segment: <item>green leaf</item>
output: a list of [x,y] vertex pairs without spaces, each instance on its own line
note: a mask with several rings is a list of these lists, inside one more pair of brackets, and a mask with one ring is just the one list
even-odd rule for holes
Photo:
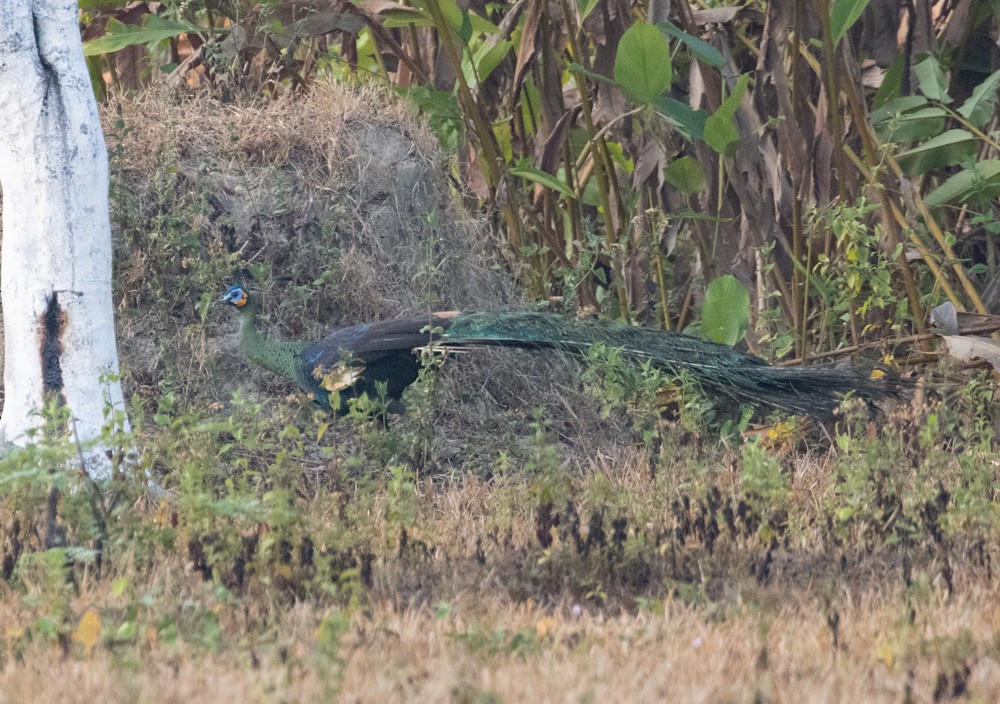
[[668,96],[662,96],[654,102],[656,110],[667,119],[670,124],[688,140],[704,139],[704,131],[706,122],[709,115],[702,109],[694,110],[689,105]]
[[722,116],[731,119],[735,114],[739,106],[748,87],[750,76],[749,74],[743,74],[738,78],[735,86],[714,114]]
[[984,198],[993,198],[1000,194],[1000,159],[988,159],[974,164],[953,175],[932,192],[925,196],[924,201],[928,206],[936,207],[951,203],[961,203],[975,196],[980,196]]
[[664,179],[673,186],[685,194],[692,195],[703,190],[706,184],[706,179],[703,169],[697,161],[689,156],[684,156],[670,163],[664,170]]
[[870,0],[834,0],[830,8],[830,28],[834,46],[841,40],[860,17]]
[[607,83],[611,85],[615,85],[614,81],[606,76],[588,70],[581,65],[576,63],[569,63],[566,69],[568,72],[581,74],[598,81]]
[[98,103],[102,103],[106,95],[106,85],[103,76],[101,61],[100,57],[86,57],[85,60],[93,92]]
[[450,28],[460,37],[464,44],[468,44],[472,34],[472,28],[469,10],[459,7],[455,0],[431,0],[437,2],[442,14]]
[[672,75],[672,68],[668,42],[662,33],[653,25],[637,22],[624,33],[618,45],[614,66],[614,80],[619,89],[628,97],[638,103],[650,104],[670,86]]
[[715,151],[721,155],[730,156],[734,153],[739,145],[740,134],[732,120],[747,89],[749,81],[749,74],[744,74],[739,77],[736,85],[720,106],[718,110],[706,120],[704,135],[705,142]]
[[724,65],[723,57],[719,51],[705,42],[687,33],[668,21],[664,21],[656,24],[657,28],[662,32],[677,39],[686,45],[699,60],[710,66],[721,69]]
[[470,24],[471,28],[474,33],[481,34],[487,36],[491,36],[500,34],[500,30],[498,26],[487,19],[473,12],[466,12],[465,14]]
[[129,0],[78,0],[78,8],[82,10],[100,8],[124,8],[129,4]]
[[920,108],[929,106],[927,99],[920,96],[906,96],[895,98],[887,102],[882,106],[871,113],[870,118],[874,125],[887,120],[895,114],[907,113]]
[[975,155],[976,143],[975,137],[969,132],[959,129],[951,129],[912,148],[899,154],[897,158],[901,168],[909,176],[920,175],[938,167],[958,164],[972,159]]
[[704,131],[704,141],[716,152],[724,156],[732,156],[739,144],[740,135],[731,119],[716,114],[707,118]]
[[726,275],[713,280],[706,290],[702,314],[701,334],[705,338],[718,343],[732,346],[744,338],[748,329],[749,315],[749,295],[745,287],[734,276]]
[[952,102],[951,97],[947,94],[948,84],[942,66],[935,56],[930,55],[915,66],[913,70],[918,79],[921,92],[930,100],[935,100],[944,104]]
[[84,56],[93,56],[111,53],[132,45],[146,44],[177,36],[184,33],[199,31],[196,26],[188,23],[168,20],[156,15],[146,14],[140,26],[125,24],[113,18],[108,19],[104,35],[83,43]]
[[871,114],[871,120],[881,140],[886,142],[905,143],[924,140],[937,135],[944,129],[946,112],[943,108],[932,106],[922,96],[908,96],[891,100]]
[[580,12],[579,22],[583,22],[596,7],[599,4],[600,0],[579,0],[578,5]]
[[568,185],[551,174],[528,165],[530,160],[526,159],[521,161],[514,167],[508,173],[542,185],[546,187],[554,190],[566,197],[575,199],[575,193]]
[[979,128],[984,128],[994,114],[996,109],[998,98],[998,86],[1000,86],[1000,69],[988,77],[974,89],[969,99],[956,111],[967,119],[970,123]]
[[902,85],[903,66],[905,57],[905,52],[900,52],[894,61],[886,70],[881,84],[872,99],[872,107],[876,109],[881,107],[891,100],[900,96]]
[[383,24],[386,28],[395,28],[406,27],[411,25],[415,27],[426,27],[434,25],[433,19],[423,10],[413,8],[396,7],[378,13],[378,16],[382,18]]
[[476,72],[480,81],[485,81],[488,77],[511,50],[513,46],[513,42],[508,40],[499,42],[495,45],[488,48],[483,47],[478,54],[475,59]]
[[934,107],[929,107],[901,115],[895,129],[888,133],[885,141],[891,141],[897,143],[904,143],[921,141],[937,135],[944,129],[946,113],[945,109]]

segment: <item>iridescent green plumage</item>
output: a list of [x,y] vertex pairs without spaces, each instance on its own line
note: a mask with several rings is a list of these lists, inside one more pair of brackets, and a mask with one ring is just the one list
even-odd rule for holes
[[306,376],[301,361],[302,352],[311,344],[297,341],[269,341],[264,338],[258,327],[258,317],[259,307],[255,301],[249,300],[240,310],[240,342],[241,350],[251,362],[293,382],[305,390],[315,393],[327,394],[314,379]]
[[[552,348],[583,355],[596,344],[621,351],[628,358],[647,362],[669,375],[685,375],[695,380],[708,395],[790,413],[830,417],[844,396],[852,392],[871,404],[887,395],[887,387],[849,368],[821,367],[774,367],[758,357],[741,353],[728,347],[683,334],[607,322],[574,320],[546,313],[443,313],[421,318],[394,320],[342,328],[315,342],[269,342],[257,331],[255,303],[236,285],[221,299],[241,308],[241,347],[252,361],[298,385],[324,407],[330,408],[330,391],[341,392],[343,397],[375,392],[378,381],[387,385],[387,394],[396,399],[417,377],[421,363],[415,349],[431,344],[443,347],[501,346],[525,348]],[[342,398],[340,409],[344,411],[346,398]]]

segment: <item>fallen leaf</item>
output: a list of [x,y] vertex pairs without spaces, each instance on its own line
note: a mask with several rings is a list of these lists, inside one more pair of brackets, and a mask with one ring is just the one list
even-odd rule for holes
[[1000,371],[1000,345],[991,339],[981,337],[950,335],[941,338],[949,355],[960,362],[971,362],[977,360],[987,361],[995,370]]
[[72,639],[81,643],[85,650],[85,654],[89,657],[98,640],[101,626],[101,620],[99,615],[95,609],[88,609],[81,618],[77,627],[72,634]]

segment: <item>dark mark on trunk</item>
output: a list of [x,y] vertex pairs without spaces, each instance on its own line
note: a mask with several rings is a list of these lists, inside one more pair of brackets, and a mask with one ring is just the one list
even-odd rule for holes
[[48,399],[56,396],[60,405],[65,405],[65,398],[63,394],[63,380],[61,366],[61,357],[63,352],[62,337],[66,324],[66,317],[59,304],[57,292],[53,292],[47,299],[45,310],[41,316],[40,335],[40,352],[42,368],[43,398]]

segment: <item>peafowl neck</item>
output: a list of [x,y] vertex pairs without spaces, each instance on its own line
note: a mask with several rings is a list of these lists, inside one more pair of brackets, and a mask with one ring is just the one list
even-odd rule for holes
[[240,343],[242,351],[250,361],[301,386],[306,383],[301,367],[300,353],[310,343],[289,341],[269,341],[261,334],[258,324],[258,309],[253,301],[240,310]]

